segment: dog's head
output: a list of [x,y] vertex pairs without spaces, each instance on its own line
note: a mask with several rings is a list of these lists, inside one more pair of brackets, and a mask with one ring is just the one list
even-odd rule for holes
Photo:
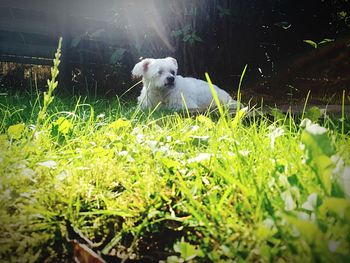
[[162,59],[155,59],[147,58],[136,64],[132,71],[132,75],[135,77],[142,77],[148,83],[150,88],[163,89],[172,89],[175,85],[175,78],[177,73],[178,65],[176,59],[169,57]]

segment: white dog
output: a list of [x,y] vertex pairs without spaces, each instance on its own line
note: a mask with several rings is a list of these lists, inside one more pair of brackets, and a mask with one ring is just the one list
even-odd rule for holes
[[[185,78],[177,74],[178,65],[176,59],[169,57],[162,59],[155,59],[147,58],[136,64],[132,71],[132,75],[135,77],[143,77],[143,87],[140,95],[138,98],[138,102],[143,109],[152,109],[158,105],[162,108],[177,110],[182,110],[186,108],[190,111],[203,111],[207,109],[211,106],[216,107],[212,93],[208,83],[204,81],[193,78]],[[231,109],[235,109],[237,104],[227,92],[213,85],[218,96],[220,103],[226,105]]]

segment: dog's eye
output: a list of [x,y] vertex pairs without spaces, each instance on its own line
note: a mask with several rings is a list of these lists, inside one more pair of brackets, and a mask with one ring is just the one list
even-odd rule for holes
[[161,70],[159,70],[158,73],[160,75],[162,75],[163,71]]
[[175,75],[175,71],[173,70],[172,70],[169,72],[173,75]]

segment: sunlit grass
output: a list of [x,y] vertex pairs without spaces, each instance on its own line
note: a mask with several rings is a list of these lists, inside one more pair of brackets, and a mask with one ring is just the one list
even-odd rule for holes
[[80,98],[63,99],[56,98],[50,106],[40,129],[35,131],[32,124],[36,123],[40,98],[18,96],[1,96],[0,172],[1,176],[0,199],[1,237],[0,258],[13,262],[19,258],[32,261],[48,258],[52,261],[71,257],[71,246],[66,237],[66,221],[70,222],[95,244],[95,249],[107,255],[160,259],[176,262],[183,259],[207,262],[239,260],[252,261],[305,261],[345,262],[348,257],[350,208],[349,195],[349,135],[333,124],[331,119],[320,120],[320,126],[304,122],[302,127],[289,116],[281,115],[272,121],[265,117],[243,118],[243,114],[218,116],[201,115],[193,116],[156,112],[151,115],[138,111],[136,105],[127,105],[117,101],[90,101]]

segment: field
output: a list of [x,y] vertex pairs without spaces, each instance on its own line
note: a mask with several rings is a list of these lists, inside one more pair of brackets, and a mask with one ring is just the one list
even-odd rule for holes
[[298,261],[346,262],[349,257],[350,233],[349,225],[350,213],[349,122],[333,121],[329,118],[320,119],[318,124],[305,121],[301,123],[287,115],[277,114],[274,118],[260,117],[244,117],[243,110],[234,117],[227,114],[207,114],[192,116],[161,112],[143,113],[134,104],[124,104],[118,101],[89,101],[77,98],[65,99],[55,98],[38,127],[34,128],[43,107],[41,96],[1,95],[0,157],[1,191],[1,236],[0,256],[5,261],[38,261],[57,262],[72,258],[73,248],[79,252],[86,245],[106,259],[128,258],[146,261],[168,260],[168,262],[249,261],[283,262]]
[[271,116],[255,116],[253,111],[248,114],[242,109],[232,116],[223,109],[216,113],[191,116],[185,112],[181,114],[166,112],[142,112],[136,105],[115,100],[91,100],[79,98],[60,99],[52,97],[58,72],[53,69],[53,79],[46,95],[0,95],[0,102],[0,231],[0,259],[7,262],[71,262],[74,256],[82,262],[124,261],[155,262],[274,262],[348,262],[350,242],[350,150],[349,120],[344,117],[340,120],[319,115],[317,108],[307,112],[300,118],[276,112]]

